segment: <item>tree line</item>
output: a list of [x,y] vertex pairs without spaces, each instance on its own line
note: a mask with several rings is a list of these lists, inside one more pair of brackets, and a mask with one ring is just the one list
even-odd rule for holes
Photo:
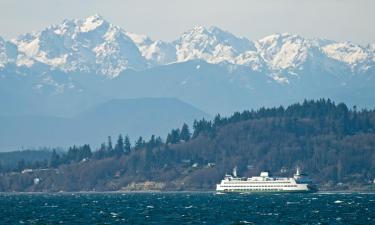
[[[283,167],[290,171],[298,164],[303,165],[303,169],[308,172],[319,182],[364,182],[374,178],[375,170],[375,110],[359,110],[355,107],[349,108],[343,103],[337,104],[328,99],[321,99],[301,102],[285,107],[261,108],[257,110],[248,110],[241,112],[236,112],[228,117],[223,117],[217,114],[212,121],[204,119],[195,120],[191,132],[188,125],[184,123],[181,128],[173,129],[167,134],[165,140],[153,135],[147,139],[140,137],[136,139],[134,143],[126,136],[119,135],[113,144],[110,136],[97,150],[92,151],[89,145],[73,146],[65,152],[54,151],[48,161],[43,163],[44,167],[56,168],[62,165],[70,164],[74,165],[84,161],[90,161],[90,172],[95,171],[95,167],[102,169],[96,173],[101,174],[103,169],[110,171],[105,175],[93,178],[93,182],[99,179],[113,179],[112,175],[117,171],[124,176],[123,180],[118,179],[119,185],[125,185],[131,181],[152,179],[157,180],[174,180],[183,179],[182,183],[197,185],[193,187],[212,187],[222,175],[231,170],[234,166],[238,166],[239,172],[244,175],[255,175],[261,170],[267,169],[278,174]],[[204,166],[210,163],[217,165],[213,168],[208,168]],[[190,169],[191,164],[200,165],[194,170]]]

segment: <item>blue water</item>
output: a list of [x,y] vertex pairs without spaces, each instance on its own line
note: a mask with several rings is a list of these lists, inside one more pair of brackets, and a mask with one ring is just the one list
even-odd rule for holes
[[375,194],[331,194],[327,193],[301,194],[231,194],[217,195],[213,193],[185,193],[111,193],[87,194],[83,193],[69,194],[0,194],[0,224],[7,224],[375,224]]

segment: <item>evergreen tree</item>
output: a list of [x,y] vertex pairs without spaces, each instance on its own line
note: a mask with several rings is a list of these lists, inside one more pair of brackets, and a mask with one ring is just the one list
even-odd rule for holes
[[[56,152],[56,150],[53,150],[52,154],[50,158],[48,166],[54,168],[55,168],[59,165],[60,161],[60,157]],[[37,168],[40,165],[36,165]]]
[[161,137],[159,137],[161,136],[157,137],[155,141],[156,141],[156,145],[159,146],[161,146],[163,143],[163,141]]
[[107,150],[108,152],[112,152],[113,148],[111,138],[111,136],[108,136],[108,141]]
[[175,144],[179,142],[180,140],[180,130],[178,129],[173,129],[172,128],[171,133],[168,134],[167,137],[166,143],[169,144]]
[[106,157],[106,151],[107,147],[106,147],[105,143],[102,143],[99,149],[97,149],[99,150],[95,152],[94,157],[97,159],[101,159],[105,157]]
[[131,144],[130,140],[128,136],[126,136],[124,142],[124,149],[125,153],[130,153],[131,149]]
[[140,136],[136,142],[135,145],[135,149],[139,149],[143,148],[145,143],[144,142],[143,138]]
[[221,115],[219,114],[217,114],[214,119],[214,122],[213,123],[215,127],[217,127],[221,125],[222,123]]
[[152,135],[148,143],[147,142],[147,147],[151,149],[155,147],[156,147],[156,142],[155,135]]
[[118,156],[122,156],[120,155],[124,154],[124,141],[122,135],[120,134],[118,138],[117,143],[116,143],[114,151],[115,151],[115,155]]
[[[208,121],[204,119],[203,119],[199,121],[195,120],[193,126],[194,129],[193,138],[197,137],[198,135],[202,133],[206,134],[210,134],[212,131],[213,130],[211,121]],[[234,113],[232,117],[229,118],[229,121],[232,122],[238,122],[240,117],[238,112],[236,113]]]
[[18,161],[17,166],[17,170],[20,172],[25,169],[26,164],[25,161],[26,160],[21,159],[23,160]]
[[181,129],[180,136],[180,140],[182,140],[186,142],[187,141],[190,139],[191,135],[188,125],[185,123],[184,123]]
[[[92,154],[90,146],[88,144],[78,147],[74,145],[74,146],[69,148],[67,154],[66,154],[61,157],[60,158],[60,164],[63,163],[68,163],[72,161],[78,162],[83,160],[83,159],[87,158],[87,159],[92,157]],[[105,152],[99,150],[94,157],[99,159],[105,155]]]
[[86,158],[86,159],[91,158],[92,154],[90,146],[87,144],[83,145],[83,146],[79,148],[78,155],[78,161],[80,161]]
[[74,144],[73,147],[69,147],[68,151],[66,155],[66,162],[77,161],[78,161],[78,149]]

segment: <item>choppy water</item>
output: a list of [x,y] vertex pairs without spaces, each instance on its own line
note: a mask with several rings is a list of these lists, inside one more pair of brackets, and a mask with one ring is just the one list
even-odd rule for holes
[[7,224],[375,224],[375,194],[326,194],[320,193],[306,194],[231,194],[217,195],[213,193],[115,193],[86,194],[0,194],[0,224]]

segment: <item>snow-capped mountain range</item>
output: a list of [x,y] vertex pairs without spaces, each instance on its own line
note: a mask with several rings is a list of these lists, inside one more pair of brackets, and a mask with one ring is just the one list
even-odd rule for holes
[[238,110],[293,103],[304,99],[329,98],[360,107],[375,107],[375,45],[363,46],[348,42],[338,42],[321,39],[311,39],[291,34],[273,34],[255,41],[234,35],[217,27],[205,27],[197,26],[187,31],[171,42],[154,40],[147,36],[133,33],[111,24],[98,15],[93,15],[82,19],[66,20],[60,24],[50,26],[41,31],[24,34],[10,40],[0,39],[0,100],[1,106],[0,115],[8,115],[23,114],[63,116],[76,114],[88,107],[115,98],[166,97],[178,98],[212,115],[216,113],[231,113]]
[[111,78],[115,77],[127,69],[142,70],[158,66],[198,59],[213,64],[225,63],[232,66],[240,65],[248,67],[251,71],[265,72],[276,81],[282,83],[289,83],[289,77],[297,74],[307,66],[329,71],[338,71],[353,75],[366,73],[375,67],[375,45],[362,46],[347,42],[339,42],[317,39],[310,39],[290,34],[274,34],[255,41],[236,36],[217,27],[207,27],[197,26],[185,32],[173,42],[166,42],[158,40],[152,40],[149,36],[135,34],[111,24],[98,15],[94,15],[83,19],[67,20],[58,25],[50,26],[39,32],[28,33],[6,42],[0,38],[0,68],[4,68],[9,64],[13,64],[19,67],[31,68],[36,65],[47,65],[53,70],[57,69],[67,72],[76,72],[95,73]]
[[[171,42],[154,40],[147,36],[133,33],[111,24],[96,14],[83,19],[67,20],[58,25],[50,26],[41,31],[24,34],[10,40],[5,40],[0,37],[0,121],[1,125],[0,134],[4,141],[0,143],[0,151],[5,142],[10,146],[28,145],[37,140],[50,139],[50,145],[62,145],[61,137],[67,138],[66,143],[86,143],[93,138],[97,140],[108,135],[110,131],[124,132],[132,136],[147,135],[159,129],[158,135],[165,135],[164,131],[175,128],[177,123],[186,122],[198,116],[221,114],[227,115],[237,111],[290,104],[308,99],[329,98],[337,102],[345,102],[350,107],[355,105],[359,108],[375,108],[375,45],[362,46],[348,42],[338,42],[320,39],[311,39],[291,34],[274,34],[255,41],[236,36],[219,28],[196,26]],[[156,104],[154,99],[178,99],[192,106],[193,111],[178,104]],[[116,99],[131,99],[132,105],[117,107],[107,103]],[[99,116],[88,120],[78,116],[90,109]],[[76,139],[83,134],[91,138]],[[146,104],[139,99],[151,98]],[[136,132],[139,127],[144,128],[143,132]],[[135,107],[139,111],[130,113]],[[206,113],[192,113],[201,110]],[[181,120],[172,120],[177,116]],[[129,110],[119,110],[124,107]],[[132,122],[126,124],[124,120]]]

